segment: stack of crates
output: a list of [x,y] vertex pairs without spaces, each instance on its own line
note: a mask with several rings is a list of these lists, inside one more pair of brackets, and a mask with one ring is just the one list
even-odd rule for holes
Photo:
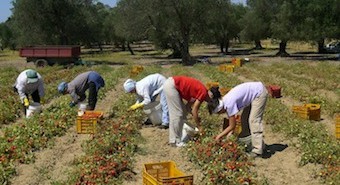
[[235,72],[234,71],[235,66],[234,65],[230,65],[223,64],[219,65],[219,71],[224,72],[231,73]]
[[339,139],[340,139],[340,114],[336,115],[336,120],[335,118],[336,125],[336,129],[335,130],[336,134],[336,138]]
[[219,87],[219,82],[208,82],[206,85],[206,87],[208,90],[212,87]]
[[177,168],[175,162],[171,161],[166,161],[168,162],[164,162],[152,163],[144,164],[143,175],[143,185],[193,185],[193,175],[186,175],[181,171]]
[[271,97],[276,98],[280,98],[281,96],[281,87],[277,85],[269,85],[268,87],[268,91],[271,96]]
[[144,67],[143,69],[143,66],[137,65],[138,66],[133,66],[130,72],[130,75],[131,77],[136,76],[142,71],[143,71]]
[[321,108],[319,104],[305,104],[302,106],[293,106],[292,111],[300,117],[305,119],[310,120],[320,121],[320,118]]
[[242,67],[243,61],[239,58],[233,58],[232,60],[232,64],[236,67]]
[[101,111],[85,111],[83,115],[81,116],[77,116],[76,123],[76,129],[78,134],[92,134],[96,133],[96,128],[98,120],[103,117],[103,112]]

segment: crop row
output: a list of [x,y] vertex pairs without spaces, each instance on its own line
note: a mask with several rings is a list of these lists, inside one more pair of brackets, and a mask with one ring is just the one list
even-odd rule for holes
[[[264,118],[267,124],[271,124],[274,131],[279,132],[284,134],[294,142],[292,138],[296,138],[297,142],[294,144],[301,150],[302,154],[300,164],[304,165],[308,163],[322,164],[323,168],[319,174],[326,181],[330,183],[339,182],[340,175],[339,174],[339,158],[340,148],[335,138],[330,136],[323,126],[319,124],[312,124],[311,121],[301,119],[296,117],[286,106],[276,99],[269,99]],[[252,68],[252,70],[239,69],[241,74],[247,77],[253,77],[257,80],[261,80],[265,82],[271,82],[269,76],[273,75],[267,67],[262,68],[260,67],[256,68],[252,65],[249,67],[241,67],[245,69]],[[215,72],[214,76],[216,81],[222,81],[226,79],[234,81],[232,78],[237,78],[237,74],[227,76],[221,72]],[[217,70],[217,68],[212,66],[198,66],[197,68],[204,73],[211,74],[211,70]],[[285,87],[285,93],[287,96],[291,96],[290,92]],[[282,84],[279,77],[275,79],[278,84]],[[257,71],[249,75],[250,72]]]
[[[238,143],[234,137],[230,139],[225,139],[220,142],[215,142],[213,138],[222,130],[222,122],[221,117],[214,115],[209,115],[205,104],[200,109],[200,116],[202,119],[203,132],[199,136],[189,143],[189,144],[186,148],[186,153],[190,160],[201,168],[204,174],[203,184],[255,184],[261,180],[255,178],[256,174],[249,169],[252,165],[245,153],[245,147],[240,143]],[[196,67],[189,69],[176,66],[171,68],[173,75],[182,75],[191,76],[198,79],[204,83],[201,76],[198,73]],[[210,68],[206,68],[206,66],[202,66],[202,68],[207,69],[206,73],[203,73],[204,78],[215,79],[219,79],[214,75],[219,75]],[[232,85],[232,81],[226,79],[220,78],[220,84],[226,87],[230,87]]]
[[[141,139],[138,129],[141,127],[143,114],[140,110],[126,116],[128,107],[135,101],[134,96],[127,94],[119,95],[110,112],[109,111],[109,116],[99,121],[97,133],[94,134],[92,138],[83,145],[82,144],[85,155],[77,159],[72,172],[66,182],[54,182],[54,184],[121,184],[123,179],[127,178],[132,175],[132,171],[134,163],[134,156],[138,149],[137,145]],[[143,76],[159,71],[159,67],[148,67],[139,75],[135,78],[139,79]],[[123,88],[121,87],[111,86],[111,88]],[[106,82],[111,84],[111,79]]]
[[[8,183],[10,177],[15,174],[15,168],[18,163],[29,163],[34,161],[34,151],[40,150],[53,143],[56,136],[63,136],[70,126],[74,126],[76,111],[68,106],[69,96],[64,96],[58,99],[49,107],[40,114],[24,120],[22,123],[12,125],[3,129],[3,136],[0,137],[0,161],[1,159],[0,168],[2,176],[0,176],[0,183],[4,184]],[[104,74],[104,78],[112,78],[117,80],[116,76],[122,76],[126,74],[128,68],[120,70],[113,70]],[[64,74],[64,79],[70,79],[73,74],[71,71]],[[115,73],[113,75],[109,73]]]

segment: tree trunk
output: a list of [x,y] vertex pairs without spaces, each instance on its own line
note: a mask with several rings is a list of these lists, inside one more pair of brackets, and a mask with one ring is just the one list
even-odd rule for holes
[[224,41],[222,41],[224,40],[220,41],[220,52],[223,53],[224,53]]
[[181,43],[180,41],[180,46],[182,57],[182,61],[184,65],[193,65],[194,63],[194,62],[191,57],[189,53],[189,34],[186,32],[185,31],[182,35],[182,37],[183,41]]
[[318,53],[326,53],[326,51],[324,47],[324,39],[323,38],[317,41],[318,45]]
[[255,42],[255,48],[254,49],[258,50],[262,50],[263,48],[261,44],[261,42],[262,41],[258,40],[253,41]]
[[277,56],[284,57],[288,57],[289,55],[286,51],[287,42],[286,40],[282,40],[279,45],[279,52],[275,55]]
[[230,45],[230,40],[227,38],[225,41],[225,53],[228,53],[228,49]]
[[130,51],[131,55],[134,55],[134,53],[130,45],[130,42],[127,42],[127,46],[129,51]]

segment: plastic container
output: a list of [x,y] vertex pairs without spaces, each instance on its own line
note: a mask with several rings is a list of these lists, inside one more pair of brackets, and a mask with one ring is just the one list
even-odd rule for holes
[[219,82],[208,82],[206,85],[206,86],[208,90],[212,87],[219,87]]
[[143,185],[192,185],[193,183],[193,175],[186,175],[181,171],[177,168],[175,162],[171,161],[166,161],[168,162],[164,162],[152,163],[144,164],[143,175]]
[[87,107],[87,103],[79,103],[78,106],[79,107],[78,112],[78,116],[82,116],[85,112]]
[[233,65],[221,65],[220,64],[219,69],[221,72],[233,73],[234,71],[235,66]]
[[321,106],[318,104],[305,104],[302,106],[293,106],[292,111],[300,117],[306,119],[311,120],[320,121]]
[[81,116],[77,116],[76,123],[76,129],[78,134],[93,134],[97,132],[96,128],[98,120],[103,117],[103,112],[101,111],[84,111],[84,114]]
[[242,60],[239,58],[233,58],[232,60],[232,64],[236,67],[242,67]]
[[193,127],[185,123],[184,123],[182,131],[182,135],[181,142],[182,142],[186,143],[187,142],[194,136],[199,133],[199,131],[197,127]]
[[28,118],[32,116],[32,115],[36,113],[40,113],[41,111],[41,104],[36,102],[32,102],[34,103],[31,103],[28,107],[26,111],[26,118]]
[[275,98],[279,98],[282,97],[281,94],[281,87],[277,85],[269,85],[268,87],[268,91],[271,96],[271,97]]
[[152,123],[154,125],[160,125],[162,122],[162,107],[159,101],[155,101],[150,103],[149,104],[144,106],[143,110],[146,115],[147,113],[147,115],[149,119]]

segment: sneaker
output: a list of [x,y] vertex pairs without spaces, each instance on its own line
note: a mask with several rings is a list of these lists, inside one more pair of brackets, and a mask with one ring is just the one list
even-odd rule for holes
[[182,147],[186,146],[186,143],[182,142],[178,143],[176,143],[177,148],[178,147]]
[[262,158],[262,154],[259,154],[252,152],[248,153],[246,153],[249,158],[253,159],[258,158]]
[[168,129],[170,127],[166,125],[161,125],[157,127],[160,129]]
[[169,143],[167,144],[171,147],[176,147],[176,143]]

